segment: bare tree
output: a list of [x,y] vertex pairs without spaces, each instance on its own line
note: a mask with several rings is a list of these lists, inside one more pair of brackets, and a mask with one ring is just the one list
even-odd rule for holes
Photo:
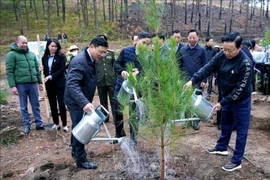
[[268,20],[269,18],[269,12],[270,0],[267,0],[266,11],[265,16]]
[[80,4],[79,0],[77,0],[77,9],[78,17],[79,29],[80,33],[80,37],[81,39],[83,35],[81,22],[80,11]]
[[[112,5],[114,8],[115,9],[113,14],[116,16],[113,16],[113,20],[112,21],[114,21],[114,19],[116,19],[117,21],[118,17],[117,3],[118,5],[117,1],[119,0],[112,0],[116,2],[114,4],[116,5],[114,6]],[[115,17],[115,18],[114,18],[114,17]]]
[[112,6],[113,8],[112,4],[112,0],[110,0],[108,1],[108,5],[109,17],[108,15],[109,20],[109,24],[113,23],[112,22],[112,8],[113,10]]
[[47,0],[47,32],[49,37],[51,37],[51,28],[50,21],[50,17],[51,13],[50,15],[51,5],[51,0]]
[[36,0],[33,0],[34,8],[36,20],[40,19],[38,17],[38,16],[36,4]]
[[211,30],[212,18],[212,8],[213,0],[209,0],[211,1],[208,3],[210,3],[209,12],[208,24],[207,31],[207,35],[209,38],[211,34]]
[[99,30],[98,17],[97,3],[96,0],[93,0],[94,15],[96,29],[96,33],[99,34]]
[[[106,13],[105,13],[106,11],[105,11],[105,0],[102,0],[102,9],[103,9],[103,20],[106,21]],[[110,1],[110,0],[109,0]],[[109,2],[110,3],[110,2]]]
[[20,34],[23,35],[24,34],[23,29],[22,16],[21,1],[22,0],[18,0],[18,18],[20,26]]
[[18,21],[17,10],[17,9],[16,5],[15,0],[13,0],[13,6],[14,12],[15,20]]
[[45,9],[44,0],[42,0],[42,5],[43,15],[45,15]]
[[195,24],[195,28],[196,30],[198,26],[198,30],[200,33],[201,29],[201,19],[200,4],[200,0],[196,0],[196,14],[197,20]]
[[175,13],[175,6],[176,0],[172,0],[171,3],[171,19],[170,17],[171,21],[171,33],[174,29],[174,25]]
[[248,25],[249,17],[248,19],[249,13],[249,2],[246,2],[246,14],[245,27],[245,33],[247,33],[248,29]]
[[80,0],[81,2],[82,11],[84,24],[85,28],[88,28],[89,27],[88,14],[87,0]]
[[185,14],[184,12],[185,15],[184,20],[185,18],[184,22],[185,20],[185,24],[187,24],[187,14],[188,10],[187,5],[187,0],[185,0]]
[[220,8],[219,15],[219,19],[221,19],[223,7],[222,6],[223,0],[220,0]]
[[57,17],[61,16],[59,14],[59,0],[56,0],[56,5],[57,13]]
[[123,24],[123,0],[121,0],[120,3],[120,27],[122,30]]
[[62,0],[62,19],[64,24],[65,22],[65,5],[66,7],[65,3],[66,4],[65,1],[66,0]]
[[234,0],[231,0],[230,5],[231,3],[231,8],[230,17],[229,30],[229,32],[232,32],[233,21],[234,15],[233,16],[234,10]]
[[27,30],[31,29],[29,27],[29,21],[28,10],[26,2],[26,0],[24,0],[25,10],[26,16],[26,20]]
[[196,0],[193,0],[192,5],[191,17],[190,22],[191,24],[193,22],[193,18],[194,10],[194,1]]

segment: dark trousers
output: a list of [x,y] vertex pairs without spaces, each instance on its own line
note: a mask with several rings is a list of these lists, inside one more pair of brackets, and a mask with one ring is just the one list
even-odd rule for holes
[[[121,106],[117,99],[117,97],[120,88],[119,85],[116,85],[114,97],[114,104],[113,102],[114,109],[113,113],[115,126],[116,136],[117,137],[121,137],[126,135],[124,130],[124,126],[123,115],[121,111]],[[136,103],[132,103],[130,107],[131,109],[129,113],[130,117],[129,117],[130,135],[131,135],[130,139],[134,142],[136,143],[137,141],[138,125],[138,119],[135,114]]]
[[[218,111],[217,112],[217,125],[218,127],[221,123],[221,113],[222,109]],[[218,101],[219,103],[222,99],[220,89],[218,86]]]
[[212,91],[212,86],[214,74],[210,74],[212,75],[208,76],[207,80],[208,84],[207,91],[207,95],[210,96]]
[[[72,151],[73,151],[76,158],[77,162],[84,162],[86,161],[86,157],[87,155],[85,149],[85,145],[83,144],[74,137],[72,133],[71,134],[71,141]],[[84,112],[83,110],[74,110],[71,108],[69,108],[70,115],[72,122],[72,129],[80,122],[83,116]]]
[[63,127],[67,125],[67,117],[66,108],[64,102],[64,93],[65,87],[61,87],[59,88],[54,85],[56,84],[52,84],[48,81],[46,84],[46,89],[48,97],[48,99],[50,104],[51,112],[54,124],[59,125],[59,118],[58,113],[57,102],[58,102],[60,114],[61,119]]
[[113,105],[114,91],[115,86],[114,85],[112,86],[98,86],[98,91],[100,102],[100,103],[105,109],[109,111],[108,104],[108,94],[109,96],[110,103],[112,110],[112,112],[114,112],[113,107],[114,109]]
[[242,101],[235,103],[229,103],[223,106],[222,108],[222,112],[221,133],[216,145],[216,148],[220,150],[227,150],[228,145],[230,140],[233,129],[235,126],[237,135],[236,138],[235,150],[231,160],[232,163],[239,164],[242,162],[243,155],[244,155],[249,125],[250,121],[251,103],[251,97],[250,97],[243,100]]

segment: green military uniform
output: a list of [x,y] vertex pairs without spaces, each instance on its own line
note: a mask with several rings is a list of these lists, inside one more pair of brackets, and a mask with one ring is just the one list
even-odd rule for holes
[[[113,67],[115,60],[115,56],[114,51],[110,50],[108,50],[108,54],[102,59],[103,60],[97,61],[98,65],[98,79],[97,84],[98,92],[100,100],[100,104],[105,108],[108,110],[108,94],[109,96],[110,104],[113,111],[113,103],[114,91],[116,80],[116,75],[113,69]],[[106,120],[108,122],[109,120],[110,119]]]

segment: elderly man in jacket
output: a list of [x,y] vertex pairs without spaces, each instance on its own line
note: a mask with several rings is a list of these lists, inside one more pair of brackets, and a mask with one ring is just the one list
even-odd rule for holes
[[41,75],[39,71],[39,62],[34,53],[29,51],[28,46],[28,41],[25,36],[20,35],[17,38],[15,43],[11,44],[10,48],[10,52],[6,56],[6,75],[8,83],[11,89],[12,95],[18,95],[20,104],[20,107],[24,129],[23,134],[25,135],[29,134],[31,126],[30,118],[27,104],[29,99],[31,105],[36,126],[36,130],[44,130],[42,119],[40,115],[40,108],[38,90],[38,85],[40,90],[43,90]]
[[[84,112],[90,112],[94,110],[94,107],[92,103],[96,87],[97,79],[97,62],[107,55],[108,42],[105,39],[100,37],[95,37],[90,43],[89,47],[86,48],[73,58],[73,59],[70,63],[68,70],[65,91],[65,103],[69,110],[72,122],[72,129],[80,122],[83,116]],[[71,134],[72,155],[76,160],[77,166],[82,168],[89,169],[96,169],[97,165],[86,159],[86,153],[84,144],[80,142]]]
[[241,49],[242,38],[237,32],[233,32],[226,35],[222,38],[223,47],[223,51],[219,53],[211,59],[209,63],[202,68],[196,73],[193,76],[186,86],[190,86],[200,81],[214,72],[217,71],[217,79],[219,87],[220,87],[221,99],[213,108],[214,110],[221,111],[221,133],[215,147],[207,150],[209,154],[228,155],[228,146],[234,126],[237,132],[235,148],[233,155],[229,163],[226,164],[221,168],[226,171],[233,171],[242,167],[242,160],[244,155],[250,121],[251,105],[252,81],[252,62],[248,57]]

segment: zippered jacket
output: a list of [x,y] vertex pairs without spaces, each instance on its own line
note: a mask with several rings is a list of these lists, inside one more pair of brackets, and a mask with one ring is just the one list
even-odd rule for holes
[[6,56],[6,74],[8,83],[10,87],[15,87],[17,83],[18,84],[25,83],[33,83],[37,82],[42,85],[41,75],[39,71],[39,62],[35,54],[28,49],[24,50],[18,47],[16,43],[12,43],[10,47],[10,51]]
[[217,54],[202,68],[198,72],[194,74],[191,80],[193,84],[199,82],[203,79],[211,74],[216,71],[217,73],[217,82],[220,89],[222,99],[220,103],[222,106],[228,103],[236,103],[247,98],[251,96],[252,90],[252,66],[251,61],[245,53],[241,51],[235,57],[231,59],[227,59],[222,50]]

